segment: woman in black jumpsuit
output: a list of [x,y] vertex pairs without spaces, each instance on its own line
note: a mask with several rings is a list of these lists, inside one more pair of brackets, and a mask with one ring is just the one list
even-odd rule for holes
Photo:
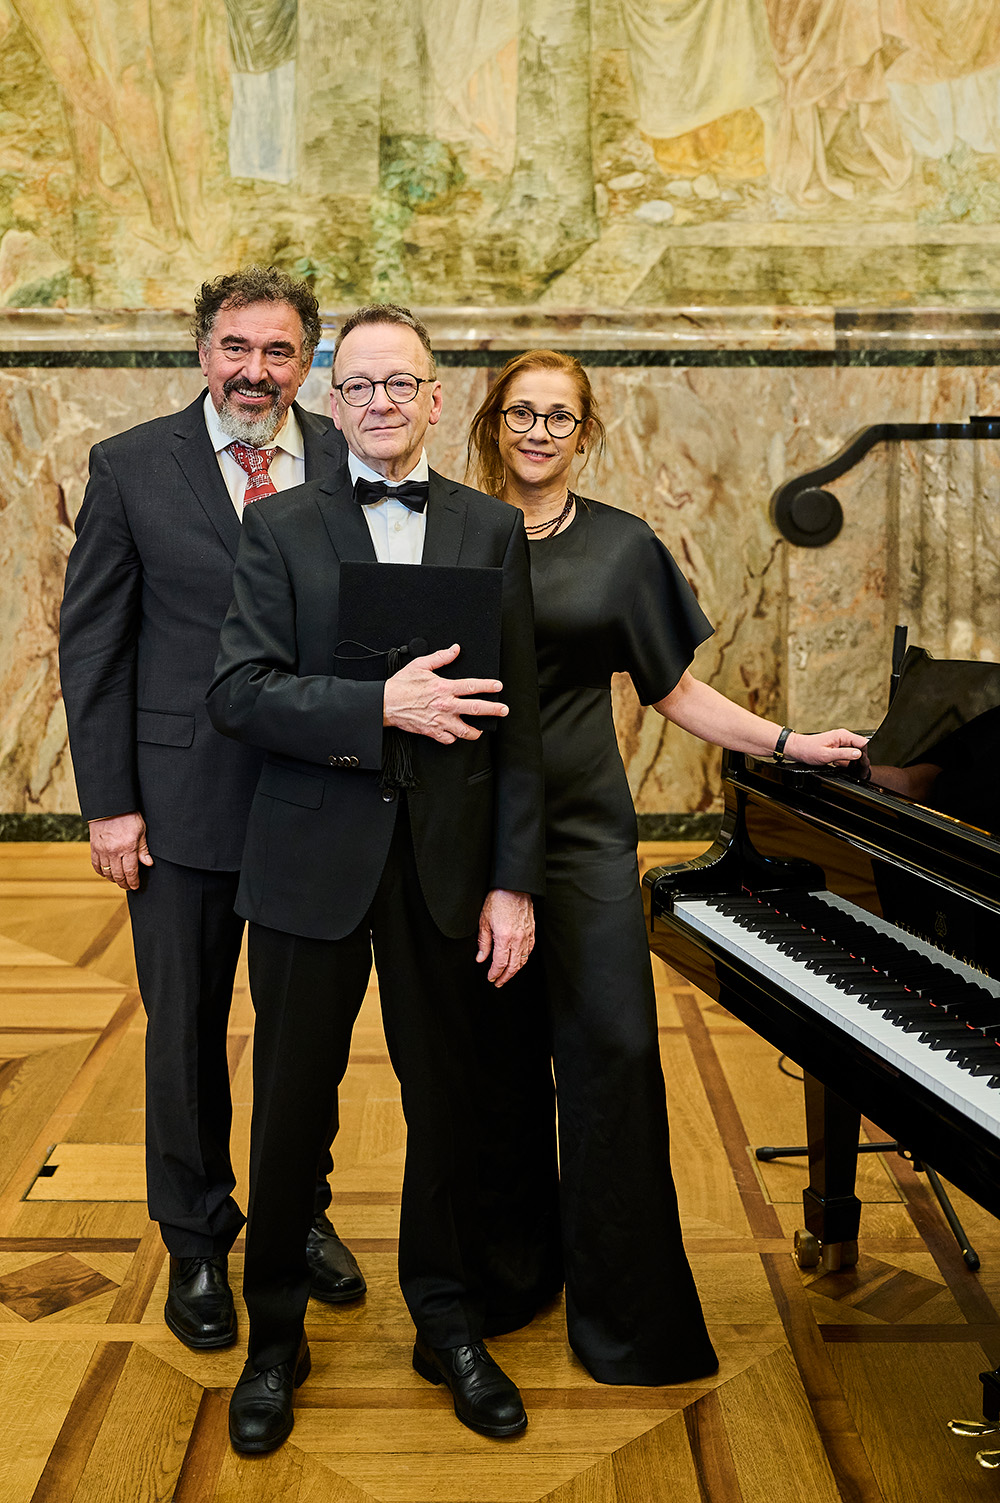
[[[599,1382],[666,1385],[704,1376],[718,1367],[683,1246],[669,1159],[668,1128],[649,952],[638,882],[635,815],[614,732],[610,688],[613,673],[628,672],[643,703],[716,743],[769,756],[782,732],[691,677],[687,665],[712,629],[670,554],[643,520],[569,491],[570,470],[588,444],[604,437],[586,373],[571,357],[540,350],[509,361],[473,421],[469,454],[481,488],[523,508],[531,551],[546,788],[547,888],[536,908],[537,940],[531,961],[488,1009],[485,1112],[490,1138],[484,1153],[484,1200],[489,1251],[486,1274],[494,1332],[522,1324],[565,1278],[568,1334],[572,1348]],[[839,730],[816,736],[786,735],[784,749],[799,760],[817,763],[857,758],[864,739]],[[557,1196],[550,1051],[558,1103],[559,1176]]]

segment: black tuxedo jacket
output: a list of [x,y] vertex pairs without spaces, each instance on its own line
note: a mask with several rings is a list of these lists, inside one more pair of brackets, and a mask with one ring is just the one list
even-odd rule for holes
[[[212,677],[220,627],[232,596],[232,572],[242,530],[206,429],[202,394],[183,411],[148,422],[96,445],[90,455],[90,475],[68,564],[61,620],[60,666],[73,761],[82,813],[87,819],[140,811],[146,819],[149,850],[172,862],[205,869],[234,870],[239,866],[247,814],[261,765],[260,752],[219,735],[208,720],[203,697]],[[304,437],[306,479],[343,464],[345,443],[331,421],[294,407]]]
[[[208,712],[219,729],[267,752],[248,825],[237,912],[268,927],[319,939],[339,939],[357,927],[374,898],[398,812],[399,798],[386,798],[378,784],[382,753],[382,685],[336,677],[339,564],[376,558],[365,518],[355,502],[345,462],[340,472],[256,503],[245,520],[234,579],[234,602],[225,623]],[[540,893],[544,880],[541,758],[528,554],[519,511],[431,472],[423,559],[426,564],[490,566],[503,568],[501,678],[510,712],[494,732],[446,746],[422,736],[412,737],[416,788],[406,794],[421,888],[437,927],[454,938],[474,931],[485,892],[494,887]]]

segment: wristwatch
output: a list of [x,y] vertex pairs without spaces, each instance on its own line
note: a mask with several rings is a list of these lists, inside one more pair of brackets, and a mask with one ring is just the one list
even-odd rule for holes
[[787,726],[782,728],[777,739],[773,754],[774,760],[780,763],[785,759],[785,746],[790,736],[794,733],[793,728]]

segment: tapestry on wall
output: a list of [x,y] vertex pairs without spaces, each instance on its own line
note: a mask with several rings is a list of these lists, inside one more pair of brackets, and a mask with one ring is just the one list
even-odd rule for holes
[[1000,225],[1000,8],[973,0],[419,0],[390,10],[324,0],[0,0],[0,305],[81,307],[187,306],[193,282],[241,260],[274,260],[309,278],[326,307],[387,295],[429,305],[657,306],[665,304],[991,302]]

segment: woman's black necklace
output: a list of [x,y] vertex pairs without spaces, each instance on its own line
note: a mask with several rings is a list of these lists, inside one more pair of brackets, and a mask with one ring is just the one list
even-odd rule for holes
[[529,536],[534,535],[539,537],[552,536],[569,516],[577,498],[573,492],[568,491],[566,502],[561,512],[556,516],[544,522],[530,525],[525,524],[525,531]]

